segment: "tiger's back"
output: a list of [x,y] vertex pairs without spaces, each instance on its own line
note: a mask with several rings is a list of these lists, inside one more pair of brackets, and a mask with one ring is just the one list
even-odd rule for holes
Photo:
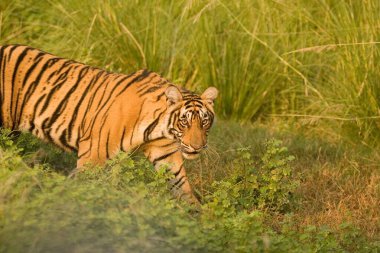
[[[110,104],[115,104],[118,97],[128,97],[123,102],[125,108],[139,108],[144,100],[138,94],[136,88],[140,86],[142,81],[148,78],[154,80],[156,89],[158,85],[169,83],[157,74],[142,70],[130,75],[112,73],[70,60],[58,57],[27,46],[12,45],[0,47],[1,71],[1,109],[3,125],[7,128],[15,130],[26,130],[41,138],[52,142],[67,150],[77,150],[80,139],[85,137],[99,126],[105,127],[108,121],[107,112],[112,109]],[[128,113],[130,121],[137,120],[132,116],[137,116],[138,112],[132,111]],[[129,90],[122,91],[133,83]],[[146,85],[153,84],[149,81]]]

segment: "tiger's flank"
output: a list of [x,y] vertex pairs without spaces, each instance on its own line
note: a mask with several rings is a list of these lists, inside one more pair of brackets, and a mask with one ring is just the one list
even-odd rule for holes
[[207,146],[207,134],[214,120],[213,103],[218,93],[216,88],[210,87],[199,95],[176,86],[158,74],[147,70],[140,70],[129,75],[110,72],[74,61],[58,57],[31,47],[19,45],[0,46],[0,87],[1,109],[0,126],[14,130],[29,131],[41,139],[54,143],[65,150],[78,152],[77,168],[83,168],[85,163],[102,164],[120,151],[128,152],[140,147],[149,160],[158,168],[163,164],[167,164],[175,177],[170,182],[175,195],[191,202],[198,202],[192,192],[183,164],[183,158],[193,159]]

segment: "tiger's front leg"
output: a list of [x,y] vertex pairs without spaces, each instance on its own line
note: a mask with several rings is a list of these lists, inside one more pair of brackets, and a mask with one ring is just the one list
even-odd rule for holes
[[170,169],[174,176],[175,177],[169,181],[173,195],[179,198],[183,199],[193,204],[199,205],[199,201],[193,193],[187,177],[183,162],[182,154],[179,150],[179,145],[176,141],[168,139],[160,139],[152,142],[144,146],[144,153],[149,160],[154,164],[156,170],[160,168],[163,165],[168,165]]

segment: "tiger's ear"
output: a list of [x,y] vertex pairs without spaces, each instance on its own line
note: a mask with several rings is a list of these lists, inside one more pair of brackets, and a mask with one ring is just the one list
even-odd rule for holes
[[209,104],[213,105],[214,100],[215,100],[218,94],[218,90],[214,87],[210,87],[206,89],[201,96],[202,99],[207,101]]
[[170,86],[166,89],[165,94],[166,95],[168,104],[171,105],[179,102],[183,100],[182,95],[178,88],[174,86]]

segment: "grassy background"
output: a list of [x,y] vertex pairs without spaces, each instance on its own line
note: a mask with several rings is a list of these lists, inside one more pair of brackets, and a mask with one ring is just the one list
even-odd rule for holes
[[[265,139],[272,137],[282,140],[296,158],[294,169],[302,174],[301,184],[296,194],[300,203],[291,210],[292,230],[302,234],[308,226],[329,226],[335,234],[341,235],[339,241],[345,250],[356,251],[344,238],[346,234],[351,241],[363,237],[368,244],[378,239],[380,231],[379,211],[380,201],[380,154],[378,150],[380,142],[380,72],[377,65],[380,54],[380,1],[293,0],[289,1],[246,0],[238,1],[209,0],[205,1],[172,1],[168,0],[138,1],[107,0],[101,1],[77,0],[57,1],[41,1],[1,0],[0,5],[0,44],[16,43],[30,45],[58,55],[118,72],[129,73],[145,67],[158,72],[180,85],[199,91],[211,85],[215,86],[221,91],[215,107],[219,118],[210,139],[210,149],[198,160],[187,164],[193,185],[203,199],[212,194],[211,183],[229,176],[235,170],[232,162],[239,148],[250,147],[255,158],[260,157]],[[74,159],[51,147],[42,148],[40,143],[27,153],[28,164],[49,162],[51,167],[68,171],[73,167]],[[263,221],[274,229],[281,230],[285,214],[271,215]],[[358,231],[355,238],[340,226],[346,223],[352,224]],[[24,148],[28,148],[35,139],[25,139]]]
[[95,1],[33,1],[1,0],[0,43],[21,43],[31,45],[53,53],[112,70],[128,73],[144,67],[158,72],[177,83],[199,91],[213,84],[221,90],[217,111],[220,117],[246,122],[258,119],[270,119],[279,117],[300,122],[308,126],[318,126],[321,135],[335,139],[346,138],[354,142],[361,141],[370,145],[378,143],[380,130],[379,105],[380,101],[379,84],[380,75],[376,64],[379,60],[380,10],[380,1],[310,1],[304,0],[280,1],[221,1],[217,0],[201,1],[192,0],[184,1],[128,1],[128,5],[122,0]]

